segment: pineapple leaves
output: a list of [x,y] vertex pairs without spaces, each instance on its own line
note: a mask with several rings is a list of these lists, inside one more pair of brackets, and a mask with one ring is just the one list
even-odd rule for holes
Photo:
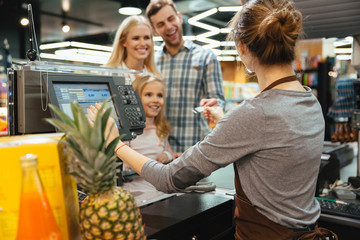
[[[67,125],[72,126],[70,127],[75,127],[73,121],[68,115],[63,112],[57,107],[51,104],[49,104],[50,109],[52,109],[59,118]],[[46,119],[44,120],[48,121],[51,119]],[[57,126],[52,124],[53,126],[57,127]]]
[[[87,117],[81,108],[81,106],[76,102],[71,103],[71,105],[73,112],[74,118],[78,125],[78,129],[83,137],[86,139],[90,139],[90,135],[93,130],[91,126]],[[75,113],[74,111],[75,108]],[[100,138],[99,135],[98,137]]]
[[110,98],[101,104],[93,124],[91,123],[79,104],[76,102],[71,103],[71,108],[73,119],[66,114],[56,106],[50,104],[49,107],[54,111],[58,118],[54,118],[46,119],[46,121],[61,131],[65,133],[64,144],[69,147],[71,156],[70,161],[70,173],[74,178],[76,182],[86,190],[93,193],[105,191],[114,186],[115,182],[116,169],[121,163],[116,161],[116,156],[114,150],[118,142],[123,136],[119,136],[110,141],[110,136],[109,132],[113,127],[117,128],[114,123],[109,130],[109,123],[114,122],[110,117],[112,109],[108,108],[104,111],[106,104]]

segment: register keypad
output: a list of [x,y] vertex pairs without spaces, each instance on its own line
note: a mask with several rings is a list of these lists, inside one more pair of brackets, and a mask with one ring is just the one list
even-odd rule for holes
[[131,85],[120,85],[122,86],[118,86],[118,88],[120,95],[121,100],[124,105],[125,109],[124,109],[126,116],[129,120],[130,128],[137,128],[145,125],[145,120],[142,114],[140,107],[138,107],[138,100],[136,96],[136,92],[135,91]]

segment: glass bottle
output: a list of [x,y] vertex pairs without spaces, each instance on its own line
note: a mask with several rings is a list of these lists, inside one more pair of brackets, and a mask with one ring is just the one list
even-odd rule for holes
[[24,156],[20,157],[20,161],[22,169],[22,179],[21,194],[18,227],[17,236],[16,240],[61,240],[62,238],[61,231],[57,224],[44,189],[40,177],[37,166],[37,156],[32,154],[27,154]]

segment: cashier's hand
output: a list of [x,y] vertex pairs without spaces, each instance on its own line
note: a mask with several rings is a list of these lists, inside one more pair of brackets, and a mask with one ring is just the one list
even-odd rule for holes
[[205,107],[203,113],[205,117],[209,122],[213,122],[213,123],[217,124],[217,123],[224,115],[223,109],[222,108],[218,106],[213,106],[215,107]]
[[[168,163],[177,158],[181,156],[182,153],[180,152],[174,153],[169,155],[164,152],[163,152],[159,154],[156,159],[157,161],[162,163],[164,164]],[[169,159],[169,156],[171,156],[171,159]]]
[[[113,118],[110,116],[107,123],[105,130],[105,140],[108,136],[109,137],[107,143],[108,144],[112,142],[115,138],[119,136],[119,134],[114,118]],[[87,109],[87,113],[89,114],[89,121],[92,126],[96,118],[96,116],[98,113],[98,109],[100,109],[101,105],[97,103],[96,102],[95,106],[91,105],[90,108]]]
[[219,106],[218,103],[217,99],[216,98],[204,99],[206,98],[202,99],[201,98],[200,103],[199,105],[203,107]]

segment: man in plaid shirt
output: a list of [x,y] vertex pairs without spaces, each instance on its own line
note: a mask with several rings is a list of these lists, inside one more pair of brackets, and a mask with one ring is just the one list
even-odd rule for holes
[[211,50],[205,49],[189,40],[183,40],[182,18],[175,5],[172,0],[151,0],[146,10],[146,15],[150,21],[155,34],[161,36],[164,42],[161,47],[161,50],[156,53],[155,59],[157,66],[164,78],[167,90],[166,99],[167,116],[171,126],[171,132],[169,137],[169,141],[174,152],[183,152],[189,147],[193,145],[204,137],[200,127],[200,114],[195,115],[192,111],[195,107],[202,106],[212,106],[219,105],[224,107],[224,95],[223,91],[221,67],[215,56]]

